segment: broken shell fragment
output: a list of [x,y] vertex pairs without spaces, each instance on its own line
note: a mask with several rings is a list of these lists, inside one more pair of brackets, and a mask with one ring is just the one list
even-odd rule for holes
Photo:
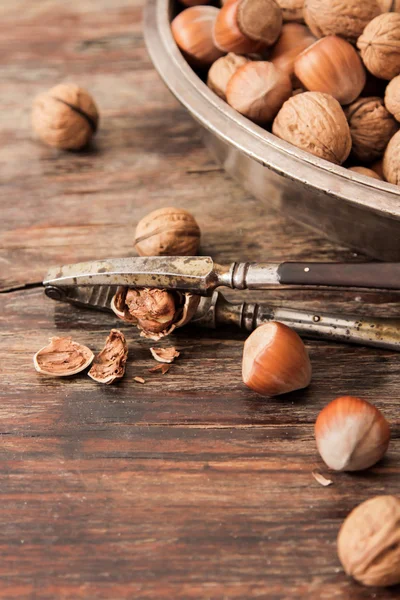
[[133,289],[126,287],[119,287],[111,302],[111,307],[114,313],[121,319],[136,325],[141,331],[142,336],[156,341],[170,334],[176,328],[183,326],[194,316],[200,300],[199,296],[181,291],[150,288]]
[[54,337],[50,338],[50,344],[42,348],[34,355],[33,360],[36,371],[46,375],[60,377],[74,375],[84,370],[92,363],[94,356],[93,352],[87,347],[76,342],[70,337]]
[[106,384],[111,384],[117,379],[122,378],[125,372],[125,367],[128,354],[128,350],[125,337],[120,330],[112,329],[106,341],[104,348],[95,358],[92,366],[88,374],[95,381]]
[[175,347],[161,348],[156,348],[150,347],[150,351],[155,360],[162,363],[172,363],[175,358],[179,357],[180,353],[176,349]]
[[171,369],[171,365],[169,364],[161,363],[147,370],[151,373],[154,373],[160,371],[161,371],[162,375],[165,375]]

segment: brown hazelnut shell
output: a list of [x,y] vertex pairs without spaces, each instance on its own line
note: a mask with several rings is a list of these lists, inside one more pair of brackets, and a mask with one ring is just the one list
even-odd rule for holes
[[228,82],[234,73],[242,66],[249,62],[249,59],[243,56],[232,53],[228,53],[227,55],[222,57],[213,63],[208,73],[207,82],[208,87],[216,93],[220,97],[226,101],[226,90]]
[[223,52],[217,48],[214,42],[213,35],[214,25],[220,11],[216,8],[212,6],[193,6],[184,10],[174,18],[171,24],[171,31],[176,43],[190,64],[194,66],[202,67],[210,65],[216,60],[222,56]]
[[283,105],[273,123],[272,132],[280,138],[316,156],[337,164],[342,164],[349,156],[352,142],[349,127],[343,111],[339,103],[330,95],[318,92],[307,92],[292,97]]
[[400,74],[400,13],[384,13],[373,19],[365,28],[362,34],[357,41],[357,46],[361,53],[362,60],[369,71],[378,78],[389,80]]
[[378,180],[382,180],[382,178],[373,170],[372,169],[361,166],[354,166],[349,168],[349,170],[362,175]]
[[311,33],[307,27],[298,23],[288,23],[283,25],[280,37],[270,53],[269,59],[276,67],[290,76],[294,74],[294,65],[297,58],[304,50],[317,40]]
[[377,0],[379,6],[382,12],[400,12],[400,0]]
[[370,498],[355,508],[346,518],[339,532],[337,543],[339,558],[347,574],[353,577],[363,585],[385,587],[400,584],[400,497],[387,495]]

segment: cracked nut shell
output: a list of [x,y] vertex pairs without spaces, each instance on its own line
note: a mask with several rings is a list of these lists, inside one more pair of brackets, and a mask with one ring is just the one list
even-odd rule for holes
[[50,146],[66,150],[77,150],[86,146],[97,131],[99,116],[97,107],[92,97],[85,89],[73,84],[60,84],[41,94],[34,100],[32,114],[32,125],[35,132],[40,139]]
[[383,162],[383,172],[385,180],[395,185],[400,185],[400,130],[392,137],[385,151]]
[[394,116],[396,120],[400,122],[400,75],[392,80],[388,85],[386,89],[384,102],[387,110]]
[[120,330],[112,329],[105,343],[104,347],[101,351],[94,359],[93,364],[88,374],[92,379],[100,383],[108,384],[112,384],[115,380],[123,377],[125,373],[125,367],[128,355],[128,350],[125,337]]
[[330,35],[337,35],[351,42],[355,42],[361,34],[368,23],[381,12],[376,0],[305,0],[303,15],[306,23],[314,35],[318,37],[322,37]]
[[400,13],[384,13],[373,19],[365,28],[362,34],[357,41],[357,46],[361,53],[362,60],[369,71],[378,78],[389,80],[400,74]]
[[361,98],[345,108],[345,114],[349,124],[352,141],[352,148],[351,155],[362,162],[369,163],[378,160],[383,154],[388,143],[398,129],[398,124],[389,112],[385,108],[383,100],[378,97]]
[[338,534],[337,545],[339,558],[346,573],[354,578],[363,585],[385,587],[400,584],[400,498],[395,496],[383,495],[369,499],[358,506],[347,516]]
[[60,377],[74,375],[84,370],[92,363],[94,356],[93,352],[87,347],[76,342],[70,337],[52,337],[48,346],[42,348],[34,355],[33,360],[35,368],[38,372],[47,375]]
[[330,95],[318,92],[306,92],[292,97],[284,104],[274,121],[272,131],[278,137],[316,156],[337,164],[342,164],[347,158],[350,152],[352,143],[349,127],[344,113],[339,103]]
[[136,250],[140,256],[193,256],[197,254],[200,242],[201,233],[198,225],[192,214],[183,209],[172,207],[166,207],[151,212],[141,219],[136,228],[134,244]]

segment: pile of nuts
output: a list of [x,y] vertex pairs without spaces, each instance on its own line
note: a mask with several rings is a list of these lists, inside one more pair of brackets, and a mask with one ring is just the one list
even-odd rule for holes
[[396,185],[400,184],[400,1],[381,0],[221,0],[221,8],[206,6],[204,0],[180,0],[186,7],[170,23],[174,39],[189,63],[202,74],[207,68],[207,85],[237,111],[254,122],[268,129],[278,137],[316,156],[376,179],[383,179]]

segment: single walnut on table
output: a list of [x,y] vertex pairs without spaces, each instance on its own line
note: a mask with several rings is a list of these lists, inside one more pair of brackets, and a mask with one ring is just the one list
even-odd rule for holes
[[362,162],[368,163],[378,160],[383,154],[388,143],[398,129],[398,125],[392,115],[387,111],[381,98],[377,97],[370,98],[361,98],[349,105],[345,110],[345,114],[349,123],[352,140],[352,155]]
[[342,164],[350,153],[352,142],[349,127],[343,111],[339,103],[330,95],[318,92],[307,92],[291,97],[283,106],[274,121],[272,131],[278,137],[316,156],[337,164]]
[[194,217],[187,211],[183,209],[172,207],[167,207],[153,211],[144,217],[137,225],[134,242],[135,248],[140,256],[193,256],[197,254],[200,242],[200,229]]
[[400,583],[400,498],[393,496],[377,496],[364,502],[352,511],[342,525],[338,537],[338,552],[340,560],[347,574],[352,576],[361,583],[368,586],[390,586]]
[[99,118],[98,109],[91,95],[85,90],[74,84],[61,84],[52,88],[47,92],[40,94],[33,103],[32,120],[33,129],[41,140],[50,146],[67,150],[77,150],[86,146],[97,130]]

